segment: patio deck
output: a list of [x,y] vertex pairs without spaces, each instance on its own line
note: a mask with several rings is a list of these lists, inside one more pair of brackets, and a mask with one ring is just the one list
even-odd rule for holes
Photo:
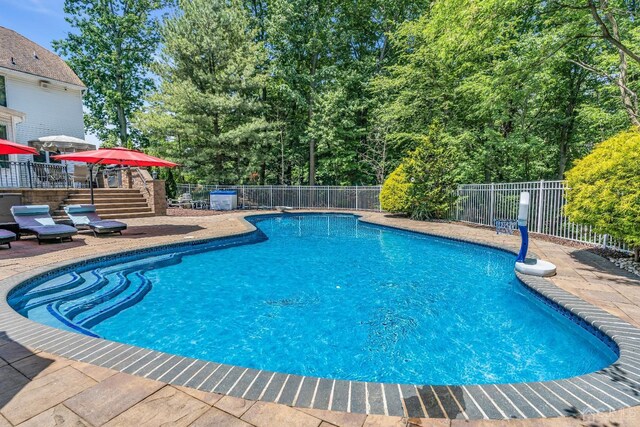
[[[0,427],[15,425],[134,425],[168,425],[265,426],[415,426],[502,425],[533,426],[602,425],[637,426],[640,422],[640,406],[610,413],[600,413],[587,417],[521,420],[472,421],[439,419],[412,419],[374,415],[365,415],[296,408],[265,402],[256,402],[167,384],[25,348],[7,338],[0,325]],[[15,243],[12,250],[0,250],[0,280],[59,262],[104,253],[153,245],[246,232],[247,225],[240,218],[248,213],[235,213],[195,218],[185,217],[155,217],[128,220],[130,227],[123,237],[96,237],[82,233],[71,243],[38,245],[29,239]],[[603,259],[585,250],[534,239],[529,249],[558,265],[558,275],[550,280],[558,286],[640,328],[640,280]],[[372,221],[421,231],[494,243],[517,249],[519,238],[511,236],[497,236],[490,230],[445,223],[423,223],[371,213],[360,213]]]

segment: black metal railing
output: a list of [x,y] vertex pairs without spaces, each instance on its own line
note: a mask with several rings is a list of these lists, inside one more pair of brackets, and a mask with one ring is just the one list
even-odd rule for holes
[[70,167],[66,164],[57,164],[41,163],[29,161],[8,161],[0,160],[0,188],[73,188],[86,187],[88,182],[81,182],[74,180],[74,176],[70,172]]

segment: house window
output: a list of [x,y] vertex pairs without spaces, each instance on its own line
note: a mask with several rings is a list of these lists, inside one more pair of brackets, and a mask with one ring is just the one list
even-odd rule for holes
[[[7,139],[7,126],[5,125],[0,124],[0,139]],[[8,155],[0,155],[0,167],[7,167]]]
[[0,76],[0,106],[4,106],[5,107],[7,106],[6,97],[6,91],[5,78],[4,76]]

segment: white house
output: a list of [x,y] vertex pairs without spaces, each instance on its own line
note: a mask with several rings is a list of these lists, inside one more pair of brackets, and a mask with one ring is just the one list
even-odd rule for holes
[[[59,56],[40,46],[12,30],[0,26],[0,137],[26,145],[30,141],[40,137],[52,135],[66,135],[84,139],[84,130],[82,96],[86,88],[83,83],[68,65]],[[25,160],[29,157],[17,159],[15,155],[11,160]]]

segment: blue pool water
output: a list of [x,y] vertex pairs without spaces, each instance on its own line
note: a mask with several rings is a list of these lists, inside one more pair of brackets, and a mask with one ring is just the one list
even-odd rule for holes
[[88,266],[36,285],[25,287],[10,295],[9,302],[22,314],[47,324],[170,353],[258,369],[339,379],[424,384],[500,383],[557,379],[596,371],[612,363],[618,356],[604,343],[541,301],[520,283],[513,272],[514,255],[486,247],[365,224],[352,215],[313,215],[258,216],[252,220],[261,232],[205,245],[147,254],[145,258]]

